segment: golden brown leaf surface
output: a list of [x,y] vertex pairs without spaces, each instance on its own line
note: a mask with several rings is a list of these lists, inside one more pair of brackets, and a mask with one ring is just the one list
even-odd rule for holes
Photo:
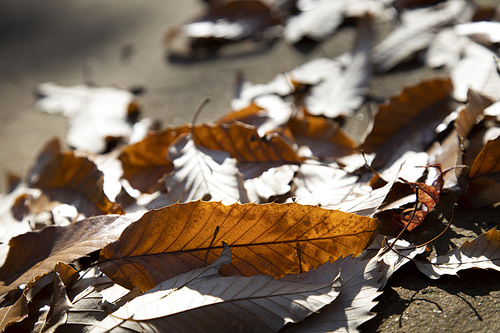
[[233,263],[222,268],[223,275],[246,275],[264,274],[280,277],[286,274],[307,271],[313,266],[317,267],[327,261],[351,254],[359,255],[368,244],[378,227],[378,220],[342,212],[323,209],[319,207],[294,204],[235,204],[227,206],[217,202],[206,202],[199,201],[182,204],[177,204],[148,212],[139,220],[128,227],[117,241],[106,246],[101,252],[99,268],[107,275],[116,282],[131,289],[139,285],[142,290],[148,290],[163,281],[196,268],[204,267],[216,260],[222,250],[221,242],[226,242],[230,247],[233,254]]
[[127,179],[132,186],[142,192],[148,193],[152,193],[161,188],[163,184],[158,182],[163,176],[173,170],[173,163],[167,159],[168,149],[170,146],[180,134],[189,133],[190,129],[188,126],[178,126],[180,127],[169,128],[159,131],[150,133],[141,141],[132,145],[126,146],[119,157],[122,163],[124,173],[123,178]]
[[29,176],[29,187],[40,188],[53,200],[69,204],[75,204],[79,212],[87,216],[106,214],[125,214],[119,205],[110,201],[105,194],[103,190],[103,174],[98,169],[96,165],[85,157],[77,157],[73,152],[61,152],[59,142],[53,139],[47,146],[38,159]]

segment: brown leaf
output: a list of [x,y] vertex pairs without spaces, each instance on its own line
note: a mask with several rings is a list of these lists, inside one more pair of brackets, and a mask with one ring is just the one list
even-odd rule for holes
[[313,153],[313,155],[318,157],[325,156],[338,156],[347,155],[353,152],[357,145],[342,129],[338,123],[322,117],[316,117],[299,113],[289,120],[288,126],[291,130],[299,146],[307,146]]
[[496,173],[500,171],[500,137],[497,137],[496,139],[488,141],[482,150],[476,158],[471,168],[469,175],[469,179],[472,179],[480,177],[491,176]]
[[412,208],[405,210],[399,215],[394,215],[393,222],[397,225],[403,227],[408,224],[407,230],[411,231],[416,227],[422,223],[426,216],[436,205],[439,202],[440,194],[444,184],[444,175],[451,170],[449,169],[442,171],[441,165],[437,164],[433,164],[425,167],[432,167],[436,169],[438,173],[431,186],[420,182],[415,183],[400,179],[411,187],[415,191],[419,190],[417,194],[420,205],[415,212]]
[[[119,240],[101,250],[100,269],[116,282],[130,289],[139,285],[142,290],[148,290],[164,280],[193,269],[206,266],[218,257],[222,249],[221,241],[228,243],[234,255],[233,264],[223,267],[223,275],[240,275],[269,274],[276,277],[308,270],[313,266],[318,266],[329,260],[333,260],[343,255],[359,254],[368,243],[378,226],[377,220],[337,211],[326,210],[315,206],[307,206],[296,204],[269,204],[263,205],[251,204],[226,206],[217,202],[197,202],[177,204],[147,213],[138,221],[125,230]],[[301,255],[297,256],[297,242],[301,247]]]
[[53,140],[46,147],[37,160],[28,177],[30,187],[38,188],[45,192],[52,200],[75,205],[78,211],[86,216],[98,215],[111,213],[116,214],[125,214],[120,206],[110,201],[103,192],[103,175],[97,168],[95,164],[84,157],[78,157],[72,152],[61,152],[58,140]]
[[10,300],[3,300],[0,304],[0,331],[3,332],[5,328],[16,323],[21,321],[28,316],[28,306],[26,296],[20,291],[21,295],[16,299],[10,302]]
[[421,151],[435,138],[435,129],[441,122],[455,107],[450,95],[453,89],[450,79],[438,79],[424,81],[417,85],[405,88],[403,92],[381,105],[376,116],[373,129],[361,146],[367,153],[376,152],[377,154],[372,163],[373,168],[379,168],[396,158],[407,150]]
[[[207,124],[197,125],[192,129],[194,142],[198,145],[214,150],[222,150],[227,152],[239,162],[283,162],[300,163],[301,161],[293,149],[282,137],[275,133],[261,137],[254,126],[249,125],[238,122],[213,125]],[[123,164],[124,172],[124,178],[128,180],[132,186],[144,192],[151,193],[163,187],[157,183],[165,174],[173,170],[173,163],[167,159],[168,150],[173,142],[181,135],[191,131],[191,126],[185,125],[160,131],[156,133],[151,133],[141,142],[125,148],[120,158]]]
[[168,128],[158,131],[149,133],[142,141],[125,147],[122,152],[119,158],[122,163],[124,172],[123,177],[135,188],[145,193],[152,193],[164,187],[159,180],[166,174],[173,170],[173,165],[171,161],[167,160],[168,149],[170,146],[180,134],[189,133],[190,129],[188,126],[177,126],[179,127]]
[[196,126],[193,132],[193,138],[196,144],[206,147],[210,149],[227,151],[231,156],[241,162],[279,162],[300,163],[301,161],[293,149],[282,137],[275,133],[260,137],[255,127],[238,122],[230,124],[210,125],[209,124]]
[[56,263],[61,262],[69,263],[92,252],[100,249],[116,239],[124,228],[131,222],[130,218],[113,215],[105,215],[81,220],[65,227],[48,227],[39,232],[31,232],[12,238],[10,242],[10,250],[4,265],[0,269],[0,296],[5,293],[30,280],[35,276],[51,271]]

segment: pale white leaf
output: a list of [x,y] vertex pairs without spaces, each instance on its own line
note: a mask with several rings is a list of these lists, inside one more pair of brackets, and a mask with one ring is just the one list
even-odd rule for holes
[[451,70],[451,78],[454,86],[453,97],[460,101],[467,101],[467,90],[471,89],[477,92],[485,95],[496,100],[500,99],[500,75],[497,69],[497,61],[494,53],[485,47],[471,41],[469,41],[464,48],[464,58]]
[[248,202],[241,177],[236,166],[236,160],[230,157],[227,152],[212,150],[196,145],[189,134],[178,139],[170,148],[168,154],[168,159],[174,162],[174,170],[166,176],[165,183],[168,193],[168,201],[172,204],[178,202],[187,202],[209,197],[210,200],[221,201],[225,204],[232,204],[238,201],[243,202]]
[[408,11],[404,12],[401,16],[401,25],[397,27],[379,44],[372,49],[372,60],[378,71],[384,72],[389,70],[416,52],[425,49],[432,40],[441,27],[471,17],[472,13],[470,5],[466,1],[458,0],[453,0],[432,7]]
[[323,307],[335,299],[339,292],[334,280],[326,283],[306,284],[281,281],[268,276],[257,275],[252,277],[233,276],[229,277],[213,277],[213,274],[193,274],[197,277],[192,280],[193,273],[189,272],[164,282],[146,293],[137,297],[114,312],[90,332],[120,332],[124,331],[155,332],[185,331],[202,332],[231,329],[236,330],[247,330],[263,332],[275,332],[289,322],[297,322]]
[[287,21],[283,32],[283,36],[286,42],[293,44],[305,37],[315,40],[320,41],[333,34],[343,21],[343,7],[346,1],[344,0],[329,0],[301,1],[299,0],[297,6],[301,11],[298,15],[290,17]]
[[373,40],[373,33],[370,28],[368,20],[363,20],[358,28],[358,35],[355,47],[351,54],[342,56],[345,67],[342,71],[338,72],[332,71],[332,75],[325,78],[322,82],[311,88],[310,93],[304,100],[304,104],[308,112],[313,115],[335,118],[341,116],[351,116],[363,103],[365,96],[368,91],[368,86],[371,76],[371,69],[368,52]]
[[135,97],[131,92],[110,87],[94,87],[86,85],[81,85],[69,87],[60,86],[53,83],[43,83],[38,86],[38,92],[41,96],[35,105],[41,111],[53,114],[62,114],[69,118],[70,124],[66,143],[75,148],[95,153],[102,152],[106,147],[106,137],[129,137],[132,132],[132,125],[127,120],[130,105],[135,103]]
[[325,307],[319,312],[312,315],[303,322],[293,325],[283,331],[288,333],[297,332],[358,332],[357,327],[366,321],[374,317],[376,315],[370,311],[377,303],[374,299],[382,293],[378,290],[384,285],[383,277],[383,273],[379,271],[381,265],[376,258],[368,257],[359,257],[355,258],[350,256],[338,259],[332,263],[326,263],[315,270],[311,270],[300,283],[319,283],[331,281],[340,273],[342,284],[342,288],[338,297],[330,304]]
[[[239,166],[245,180],[244,184],[251,202],[269,202],[270,198],[288,193],[291,189],[290,184],[293,178],[294,174],[299,168],[297,165],[291,165],[287,164],[268,168],[262,165],[263,163],[245,163],[245,166]],[[261,174],[255,177],[250,177],[251,175],[255,175],[259,170],[262,171],[262,169],[266,169]]]
[[331,205],[340,203],[346,199],[352,192],[358,181],[359,177],[350,175],[335,163],[326,164],[317,162],[313,160],[308,160],[301,164],[297,174],[293,181],[295,187],[294,194],[298,202],[302,204],[312,204]]
[[491,44],[500,42],[500,22],[495,22],[482,21],[478,22],[474,22],[459,24],[454,27],[454,30],[457,35],[465,35],[473,38],[479,42],[483,44]]
[[339,60],[327,58],[316,58],[305,63],[295,68],[289,72],[290,78],[295,82],[303,84],[311,85],[315,85],[326,79],[326,78],[339,75],[343,67],[343,63]]
[[430,43],[426,53],[425,54],[425,61],[428,66],[432,68],[437,68],[441,67],[452,68],[459,62],[463,49],[466,44],[464,38],[457,35],[452,28],[445,28],[437,33]]
[[495,229],[491,229],[487,232],[482,234],[472,241],[468,241],[459,248],[454,249],[444,255],[435,258],[428,263],[422,262],[416,262],[418,269],[432,279],[437,279],[444,275],[456,275],[460,270],[469,269],[492,269],[500,271],[500,232]]

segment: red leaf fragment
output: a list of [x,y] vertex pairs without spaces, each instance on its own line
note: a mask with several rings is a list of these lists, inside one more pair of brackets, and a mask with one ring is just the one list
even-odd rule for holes
[[438,163],[428,165],[424,167],[432,167],[438,170],[438,174],[432,184],[431,186],[421,182],[409,182],[402,178],[399,179],[410,186],[416,192],[418,188],[418,200],[417,209],[415,213],[413,208],[405,209],[400,215],[393,213],[393,219],[392,221],[395,226],[403,228],[405,226],[409,223],[407,230],[411,231],[421,224],[429,212],[436,206],[439,201],[441,191],[444,185],[444,177],[447,172],[454,168],[450,168],[443,171],[441,165]]

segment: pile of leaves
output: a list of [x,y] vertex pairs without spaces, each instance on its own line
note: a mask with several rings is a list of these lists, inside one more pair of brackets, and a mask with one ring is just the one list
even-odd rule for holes
[[[414,9],[400,8],[401,2],[362,0],[370,11],[357,16],[357,38],[351,51],[334,59],[315,59],[260,85],[241,80],[230,112],[212,124],[190,124],[153,130],[155,122],[147,118],[137,122],[140,103],[134,95],[118,89],[86,86],[64,87],[49,83],[39,85],[36,106],[43,112],[62,113],[71,120],[67,141],[75,150],[62,152],[58,139],[48,143],[25,179],[11,176],[8,192],[0,197],[0,330],[7,332],[147,332],[194,331],[317,332],[352,331],[375,315],[371,311],[392,273],[413,259],[421,271],[432,279],[468,268],[499,269],[500,233],[494,228],[446,254],[429,258],[425,257],[427,238],[413,245],[401,238],[422,226],[443,195],[456,199],[459,209],[472,209],[500,203],[500,102],[500,74],[497,65],[498,22],[472,22],[483,13],[467,1],[446,1],[430,7]],[[368,84],[374,72],[385,72],[421,50],[427,66],[450,66],[450,76],[421,81],[378,105],[362,137],[352,138],[341,127],[345,122],[360,115],[359,110],[370,103]],[[293,41],[304,36],[322,38],[336,30],[330,26],[324,34],[294,31],[297,20],[324,22],[306,18],[325,6],[342,18],[353,11],[354,2],[298,1],[295,5],[301,12],[289,17],[283,35]],[[375,7],[398,14],[400,24],[382,41],[373,47]],[[228,1],[225,6],[250,6],[246,14],[269,7],[264,2]],[[454,46],[443,50],[444,43]]]

